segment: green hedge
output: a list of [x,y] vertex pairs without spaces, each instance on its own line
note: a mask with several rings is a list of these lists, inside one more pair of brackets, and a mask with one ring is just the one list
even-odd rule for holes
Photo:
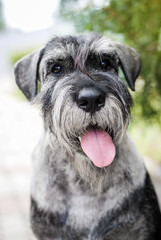
[[31,50],[26,50],[14,53],[10,56],[10,61],[13,66],[19,59],[20,59],[24,56],[34,51],[32,50],[34,49],[29,49]]

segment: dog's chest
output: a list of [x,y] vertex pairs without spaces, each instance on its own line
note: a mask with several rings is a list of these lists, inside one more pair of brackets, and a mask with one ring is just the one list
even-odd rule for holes
[[[125,196],[129,190],[129,189],[122,186],[122,184],[118,184],[108,189],[105,193],[99,194],[94,193],[82,183],[82,185],[79,185],[75,175],[70,173],[67,176],[64,171],[60,171],[54,170],[54,173],[49,171],[45,171],[45,166],[42,172],[36,175],[35,187],[33,188],[32,195],[38,204],[38,208],[33,208],[32,217],[36,229],[42,229],[46,226],[47,235],[50,233],[54,239],[58,239],[69,240],[73,239],[82,240],[123,240],[133,240],[133,236],[129,235],[136,226],[133,225],[132,229],[128,225],[126,219],[131,223],[133,220],[132,215],[125,216],[121,214],[121,218],[119,217],[120,213],[120,205],[124,202]],[[122,227],[122,221],[126,221],[125,222]],[[141,240],[134,235],[136,239]],[[36,224],[41,225],[39,228]],[[121,225],[121,233],[119,229]],[[42,222],[40,224],[40,217]],[[43,178],[43,184],[41,183]]]
[[[116,191],[116,188],[110,190],[105,193],[100,195],[92,193],[88,191],[83,191],[76,187],[75,190],[68,188],[68,192],[61,193],[57,191],[57,195],[55,195],[55,199],[53,199],[53,209],[59,209],[59,215],[62,222],[61,222],[64,233],[69,232],[75,236],[73,239],[88,239],[106,240],[106,237],[112,229],[113,234],[112,235],[116,237],[115,230],[117,233],[116,224],[117,220],[113,215],[115,214],[115,210],[120,204],[124,198],[120,191]],[[129,240],[129,234],[126,239],[126,233],[123,234],[124,238],[117,238],[118,240],[120,239]],[[113,240],[113,237],[109,236],[107,240]],[[80,238],[78,238],[77,233],[79,233]],[[60,200],[60,195],[62,196]]]
[[[108,206],[105,201],[104,203],[103,203],[100,198],[96,198],[85,194],[83,195],[76,194],[76,195],[71,196],[70,200],[67,203],[65,213],[59,213],[60,218],[62,218],[62,216],[67,216],[63,218],[62,226],[63,225],[62,231],[64,231],[65,232],[61,234],[65,234],[68,232],[72,237],[73,235],[73,239],[81,239],[79,240],[86,239],[95,239],[99,240],[100,239],[102,240],[102,233],[98,233],[98,228],[99,224],[103,224],[101,222],[103,217],[107,214],[108,210]],[[55,202],[56,206],[59,202]],[[104,225],[103,228],[106,224],[104,221]],[[58,233],[58,237],[59,235],[61,233]],[[71,239],[71,237],[68,238]]]
[[[77,195],[72,197],[66,210],[65,214],[59,213],[60,218],[64,219],[63,220],[62,225],[62,240],[64,233],[66,236],[67,232],[71,235],[68,239],[93,240],[116,240],[114,239],[120,240],[124,239],[125,240],[129,240],[129,236],[131,240],[137,239],[130,234],[131,227],[127,226],[127,228],[121,229],[121,231],[117,229],[116,222],[117,224],[118,219],[111,219],[111,212],[112,212],[110,200],[108,205],[108,199],[100,198],[94,198],[86,195],[82,196]],[[56,229],[56,236],[60,238],[60,232],[58,233]],[[67,216],[65,217],[62,218],[62,216]]]
[[108,210],[108,205],[106,205],[106,202],[102,202],[100,197],[95,197],[84,194],[85,195],[76,195],[72,197],[69,206],[69,216],[66,222],[78,229],[85,228],[89,225],[91,229],[92,228],[99,222],[101,218]]

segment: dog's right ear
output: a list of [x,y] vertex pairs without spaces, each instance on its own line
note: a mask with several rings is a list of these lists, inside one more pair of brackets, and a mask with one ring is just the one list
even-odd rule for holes
[[38,83],[38,72],[40,60],[43,53],[43,49],[42,49],[34,52],[25,56],[18,61],[14,66],[14,70],[15,78],[17,84],[20,89],[28,99],[30,102],[35,97],[37,93]]

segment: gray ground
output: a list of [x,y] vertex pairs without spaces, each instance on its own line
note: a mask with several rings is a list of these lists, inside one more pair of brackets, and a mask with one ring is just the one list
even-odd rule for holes
[[[33,240],[34,238],[31,232],[29,222],[29,201],[31,173],[31,153],[41,134],[42,125],[40,115],[37,109],[29,104],[27,101],[22,101],[14,96],[15,88],[13,76],[6,76],[0,78],[0,152],[0,240]],[[145,161],[151,175],[156,188],[161,205],[161,167],[146,157]]]

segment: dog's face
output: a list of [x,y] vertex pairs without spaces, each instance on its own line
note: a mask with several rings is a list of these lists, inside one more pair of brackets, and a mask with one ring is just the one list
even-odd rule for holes
[[[114,156],[113,142],[119,142],[127,129],[130,117],[130,108],[132,104],[132,99],[124,82],[118,76],[119,67],[121,67],[130,88],[134,90],[135,81],[140,71],[141,66],[139,55],[135,50],[124,45],[113,42],[108,39],[97,34],[91,34],[87,35],[81,35],[70,37],[53,38],[43,49],[25,57],[16,64],[15,69],[16,82],[29,100],[35,99],[41,103],[45,126],[50,132],[54,134],[62,147],[66,151],[71,155],[75,152],[86,153],[86,155],[97,155],[97,152],[90,153],[91,144],[97,144],[95,138],[97,138],[98,145],[102,144],[99,150],[104,149],[101,138],[101,134],[105,135],[104,139],[109,142],[109,146]],[[100,163],[96,160],[92,160],[96,166],[101,167],[108,165],[110,160],[104,160],[104,163]],[[39,79],[41,86],[41,91],[37,95],[37,85]],[[92,137],[94,133],[95,137]]]

